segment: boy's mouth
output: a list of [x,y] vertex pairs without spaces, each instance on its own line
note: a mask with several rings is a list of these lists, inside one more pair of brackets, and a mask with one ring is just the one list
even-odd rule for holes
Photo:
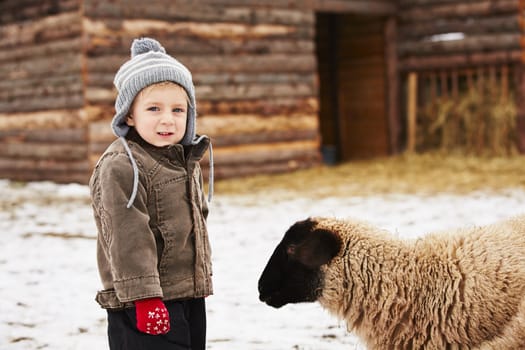
[[163,136],[169,136],[173,135],[173,132],[157,132],[158,135]]

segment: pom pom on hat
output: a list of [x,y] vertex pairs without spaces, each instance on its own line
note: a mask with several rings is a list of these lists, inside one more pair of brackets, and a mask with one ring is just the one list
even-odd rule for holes
[[149,38],[141,38],[134,40],[131,46],[131,56],[132,58],[140,54],[146,53],[151,51],[164,53],[165,55],[166,51],[165,48],[156,40]]

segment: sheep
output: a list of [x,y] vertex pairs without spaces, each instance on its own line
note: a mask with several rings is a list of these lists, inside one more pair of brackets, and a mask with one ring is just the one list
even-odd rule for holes
[[292,225],[274,251],[260,277],[258,285],[260,300],[275,308],[279,308],[289,303],[312,302],[318,301],[328,312],[345,321],[348,331],[355,333],[369,349],[525,349],[525,215],[490,225],[429,234],[415,240],[402,240],[389,233],[364,222],[329,218],[309,218]]

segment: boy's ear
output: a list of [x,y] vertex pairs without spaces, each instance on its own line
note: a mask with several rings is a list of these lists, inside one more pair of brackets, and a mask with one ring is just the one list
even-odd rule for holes
[[126,124],[129,126],[134,126],[134,121],[132,116],[131,114],[127,116],[126,119]]

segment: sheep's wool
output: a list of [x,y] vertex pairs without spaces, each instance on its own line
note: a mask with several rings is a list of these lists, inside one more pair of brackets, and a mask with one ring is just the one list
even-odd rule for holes
[[340,318],[346,320],[348,328],[360,336],[371,349],[434,349],[455,348],[507,350],[525,348],[525,215],[497,224],[429,235],[414,241],[400,241],[385,232],[363,223],[330,219],[318,219],[317,228],[329,229],[341,237],[344,246],[338,256],[322,268],[325,276],[322,296],[319,300],[321,305]]

